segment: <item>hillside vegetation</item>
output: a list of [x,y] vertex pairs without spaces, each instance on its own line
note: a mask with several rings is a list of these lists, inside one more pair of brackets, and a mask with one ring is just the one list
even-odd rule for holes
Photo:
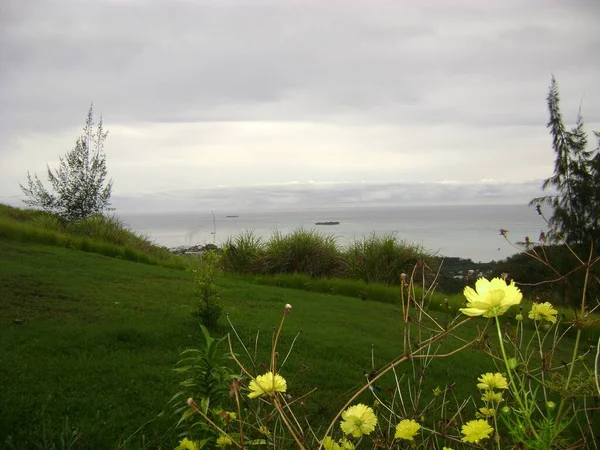
[[[185,269],[199,268],[197,259],[171,255],[113,221],[114,230],[101,235],[96,229],[111,223],[111,219],[93,218],[89,224],[64,224],[43,213],[2,207],[0,217],[0,379],[4,397],[0,410],[0,442],[8,448],[130,448],[176,448],[178,441],[176,406],[169,401],[180,388],[181,376],[173,370],[184,349],[202,346],[202,332],[191,314],[194,301],[194,271]],[[269,364],[274,327],[279,323],[285,303],[294,306],[280,337],[279,350],[286,363],[282,371],[289,383],[289,396],[299,396],[317,387],[317,391],[303,399],[302,413],[314,423],[324,427],[355,389],[365,385],[365,375],[376,372],[402,353],[404,332],[399,288],[349,279],[323,279],[297,273],[272,275],[234,275],[228,272],[216,279],[226,315],[212,332],[216,337],[231,333],[236,354],[259,373]],[[407,386],[423,383],[421,405],[433,400],[436,387],[456,399],[474,398],[460,414],[471,418],[478,406],[477,376],[497,370],[492,360],[482,352],[496,337],[494,327],[487,329],[485,340],[445,359],[428,359],[425,378],[421,378],[419,367],[408,362],[399,366],[397,374]],[[423,299],[431,308],[432,318],[447,326],[458,318],[458,308],[464,306],[463,297],[432,293]],[[442,338],[435,350],[440,354],[450,352],[479,335],[484,319],[469,322],[452,336]],[[367,390],[356,400],[372,405],[375,392],[384,397],[395,391],[397,381],[391,372],[379,380],[373,394]],[[556,351],[556,360],[568,360],[575,341],[567,336]],[[588,343],[584,339],[577,345],[584,361],[594,364]],[[503,326],[510,330],[518,309],[503,318]],[[597,339],[598,327],[585,330],[590,338]],[[422,333],[416,329],[408,334],[417,343]],[[245,357],[244,345],[254,357]],[[228,354],[227,345],[222,345],[221,353]],[[425,295],[415,288],[415,296]],[[70,441],[71,447],[60,443]]]

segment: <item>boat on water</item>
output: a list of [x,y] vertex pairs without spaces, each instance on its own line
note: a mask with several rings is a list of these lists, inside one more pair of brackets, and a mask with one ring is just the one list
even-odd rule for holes
[[316,222],[315,225],[338,225],[341,223],[338,221],[325,221],[321,222]]

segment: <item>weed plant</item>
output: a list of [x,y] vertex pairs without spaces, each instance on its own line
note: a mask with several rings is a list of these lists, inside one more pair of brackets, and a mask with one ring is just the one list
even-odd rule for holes
[[221,301],[218,287],[216,283],[216,279],[220,272],[221,255],[213,250],[203,252],[198,269],[193,269],[194,275],[194,286],[195,308],[192,315],[200,320],[200,321],[207,329],[214,329],[217,325],[223,310],[223,306]]

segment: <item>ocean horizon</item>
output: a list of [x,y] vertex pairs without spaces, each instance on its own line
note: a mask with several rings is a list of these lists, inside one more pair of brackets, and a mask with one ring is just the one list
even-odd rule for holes
[[[167,212],[162,213],[152,212],[116,212],[117,216],[132,229],[145,235],[157,244],[168,248],[213,243],[221,246],[229,238],[245,231],[252,231],[266,240],[276,231],[286,234],[298,228],[311,229],[335,236],[341,247],[364,236],[393,234],[397,239],[420,246],[441,256],[468,258],[476,262],[498,261],[519,252],[500,235],[500,228],[508,230],[508,237],[511,242],[523,241],[527,235],[535,242],[541,230],[548,228],[534,208],[521,204],[509,205],[462,205],[331,208],[234,211],[226,210]],[[339,225],[316,225],[316,222],[339,222]]]

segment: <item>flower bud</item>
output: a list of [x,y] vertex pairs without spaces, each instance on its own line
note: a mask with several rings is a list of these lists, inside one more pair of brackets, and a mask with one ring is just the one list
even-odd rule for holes
[[507,406],[505,406],[501,408],[501,413],[505,415],[510,415],[511,411],[511,408]]
[[289,304],[286,304],[284,308],[284,313],[287,314],[285,315],[290,314],[292,308],[291,304],[287,303]]
[[547,409],[550,411],[552,411],[556,409],[556,403],[552,401],[548,401],[546,404]]
[[517,368],[518,364],[518,362],[516,358],[510,358],[508,361],[508,365],[511,370],[513,370]]
[[516,318],[517,321],[522,321],[523,319],[523,315],[521,314],[517,314],[515,318]]

